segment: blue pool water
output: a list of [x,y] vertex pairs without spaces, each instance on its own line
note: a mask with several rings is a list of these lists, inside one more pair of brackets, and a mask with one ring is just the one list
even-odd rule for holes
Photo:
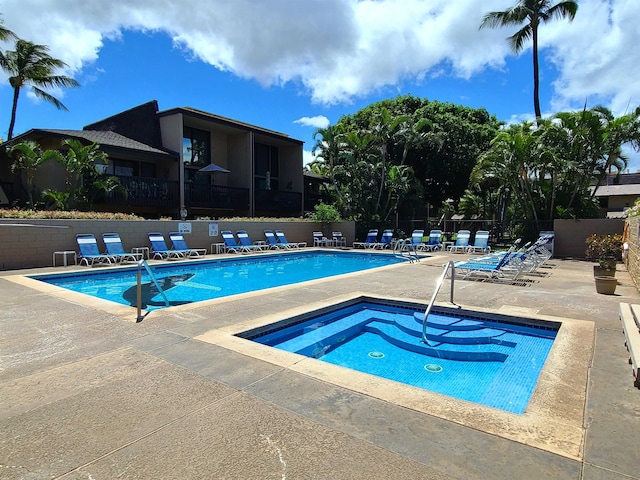
[[[172,306],[244,293],[370,269],[402,262],[407,260],[386,254],[343,252],[297,252],[257,257],[203,261],[184,261],[171,264],[153,266],[154,274]],[[136,306],[136,283],[137,267],[70,274],[39,275],[32,278],[78,292],[126,305]],[[142,279],[142,294],[143,308],[150,310],[166,307],[161,295],[144,269]]]
[[479,316],[453,309],[440,311],[433,310],[429,317],[427,332],[428,346],[421,341],[423,308],[361,301],[306,319],[295,319],[292,326],[275,326],[259,332],[244,332],[241,336],[263,344],[275,347],[450,396],[519,414],[524,412],[537,382],[538,377],[553,343],[559,325],[533,321],[529,324],[522,323],[522,319],[514,319],[514,323],[506,323],[511,317]]

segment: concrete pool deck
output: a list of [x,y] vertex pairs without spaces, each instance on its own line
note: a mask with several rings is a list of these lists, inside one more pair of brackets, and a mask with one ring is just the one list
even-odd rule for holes
[[[116,314],[71,295],[31,288],[28,282],[15,281],[15,274],[66,270],[62,268],[0,273],[0,477],[10,479],[79,478],[236,478],[240,479],[305,478],[568,479],[640,479],[637,449],[640,438],[640,391],[634,387],[618,311],[619,302],[640,303],[640,295],[622,264],[618,266],[619,285],[614,296],[596,295],[591,263],[554,259],[524,286],[456,281],[455,301],[465,307],[534,316],[577,320],[583,345],[572,345],[570,350],[556,349],[556,355],[585,366],[577,371],[546,369],[544,382],[554,386],[535,391],[541,408],[535,424],[524,425],[520,436],[508,437],[519,417],[463,402],[454,409],[449,398],[398,386],[384,389],[389,397],[380,396],[380,387],[338,368],[310,360],[283,365],[278,353],[267,359],[224,343],[240,327],[362,293],[383,297],[428,301],[448,254],[438,253],[417,263],[199,304],[153,312],[136,325],[134,309],[119,309]],[[557,430],[541,431],[539,427],[556,423]],[[445,303],[449,294],[444,287],[438,298]],[[461,407],[470,420],[457,419]]]

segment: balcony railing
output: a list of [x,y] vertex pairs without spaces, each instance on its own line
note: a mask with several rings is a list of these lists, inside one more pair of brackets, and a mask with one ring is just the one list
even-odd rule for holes
[[170,207],[179,208],[180,204],[179,193],[179,182],[175,181],[145,177],[116,176],[126,192],[124,195],[121,191],[116,191],[112,192],[106,196],[105,202],[111,204],[134,206],[147,206]]
[[255,207],[256,215],[263,214],[300,214],[302,206],[302,194],[297,192],[266,190],[259,190],[255,192]]
[[201,208],[227,210],[231,210],[240,214],[248,211],[249,201],[249,190],[245,188],[240,188],[193,183],[185,182],[185,206],[188,208]]
[[[144,177],[117,176],[126,193],[115,191],[108,194],[104,199],[105,203],[114,205],[170,207],[180,208],[179,182],[175,181]],[[249,210],[249,189],[185,182],[185,205],[186,209],[195,208],[226,210],[238,215],[246,215]],[[256,192],[255,205],[256,214],[300,214],[302,206],[302,194],[297,192],[260,190]]]

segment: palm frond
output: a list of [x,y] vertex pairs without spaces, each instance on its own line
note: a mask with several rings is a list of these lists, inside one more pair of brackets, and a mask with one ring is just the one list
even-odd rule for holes
[[533,28],[528,24],[523,27],[512,36],[508,37],[508,41],[510,45],[513,52],[517,54],[521,52],[528,41],[532,38],[533,34]]
[[59,110],[63,110],[68,111],[68,108],[60,101],[52,95],[39,88],[35,86],[32,86],[32,89],[36,97],[46,101],[46,102],[50,103],[55,106]]

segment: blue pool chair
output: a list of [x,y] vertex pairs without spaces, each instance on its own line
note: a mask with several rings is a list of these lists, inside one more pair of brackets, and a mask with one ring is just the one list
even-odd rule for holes
[[469,261],[456,263],[455,269],[457,278],[459,276],[464,279],[506,280],[511,281],[516,280],[523,271],[522,264],[513,253],[513,246],[499,260],[496,264],[495,262]]
[[173,246],[173,249],[177,251],[183,251],[187,256],[192,257],[198,257],[205,256],[207,252],[207,249],[193,248],[188,247],[186,242],[182,233],[176,232],[170,232],[169,236]]
[[468,247],[471,234],[469,230],[459,230],[457,234],[456,240],[455,244],[449,247],[449,252],[454,253],[463,253],[467,252]]
[[169,249],[166,244],[163,233],[149,233],[148,236],[151,246],[152,258],[167,259],[181,259],[186,258],[187,252],[184,250]]
[[101,254],[99,250],[96,238],[93,234],[76,234],[76,240],[80,253],[81,260],[80,261],[80,265],[84,264],[87,266],[104,263],[111,264],[115,263],[115,258],[109,255]]
[[286,237],[283,231],[279,230],[275,230],[275,234],[279,243],[280,244],[285,246],[285,248],[302,248],[307,246],[307,242],[289,242]]
[[424,234],[424,230],[420,229],[417,229],[412,232],[411,241],[411,245],[414,251],[420,250],[424,250],[424,245],[425,245],[423,241]]
[[221,235],[225,244],[225,251],[228,253],[250,253],[254,251],[254,249],[244,246],[238,243],[234,235],[231,231],[222,231]]
[[467,247],[467,253],[490,253],[490,247],[488,246],[489,236],[489,231],[480,230],[476,232],[473,246],[472,244]]
[[275,234],[272,230],[264,230],[264,234],[266,239],[267,245],[269,249],[283,249],[290,248],[292,247],[287,247],[286,245],[279,243],[277,238]]
[[236,234],[241,246],[242,247],[250,249],[252,251],[263,251],[268,247],[265,245],[261,245],[253,244],[248,234],[245,230],[237,230]]
[[428,243],[422,245],[422,249],[426,251],[434,251],[442,249],[441,239],[442,235],[442,231],[435,229],[430,231]]
[[364,242],[354,242],[353,245],[354,248],[375,248],[375,246],[378,242],[377,237],[378,233],[378,229],[370,229]]
[[332,242],[332,240],[324,236],[323,232],[319,231],[314,231],[313,234],[313,243],[314,247],[322,247],[331,246]]
[[388,229],[384,230],[381,236],[381,240],[375,244],[374,248],[379,249],[383,249],[390,248],[393,238],[393,230],[391,229]]
[[116,233],[106,233],[102,236],[106,249],[106,254],[110,256],[116,260],[116,262],[136,262],[142,259],[142,254],[137,254],[129,253],[124,250],[120,236]]
[[346,237],[344,237],[342,233],[338,231],[334,231],[333,233],[332,231],[332,240],[329,240],[332,242],[333,246],[340,247],[345,247],[347,246],[347,242]]

